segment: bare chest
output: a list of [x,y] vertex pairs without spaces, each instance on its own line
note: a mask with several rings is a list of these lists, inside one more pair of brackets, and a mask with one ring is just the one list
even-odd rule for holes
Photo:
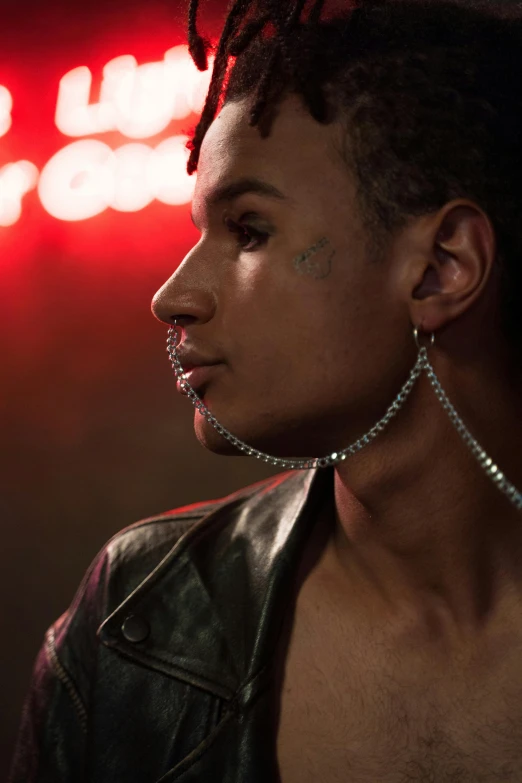
[[416,649],[414,644],[391,643],[386,633],[356,620],[352,630],[329,612],[306,603],[306,595],[298,606],[286,659],[286,667],[282,686],[277,751],[282,783],[405,783],[411,781],[430,783],[459,783],[522,782],[522,641],[507,633],[481,649],[457,648],[452,656],[437,650]]

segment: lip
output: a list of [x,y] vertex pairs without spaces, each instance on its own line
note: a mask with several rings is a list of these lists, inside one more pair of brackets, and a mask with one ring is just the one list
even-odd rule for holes
[[[184,369],[185,379],[195,391],[204,384],[208,382],[216,368],[220,366],[220,362],[215,364],[201,365]],[[181,388],[181,383],[183,379],[178,378],[176,384],[178,392],[185,395],[187,394],[186,390]]]

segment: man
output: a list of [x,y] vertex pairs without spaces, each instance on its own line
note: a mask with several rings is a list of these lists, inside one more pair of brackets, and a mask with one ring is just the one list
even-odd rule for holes
[[[218,50],[208,100],[193,141],[189,170],[199,169],[192,214],[202,237],[153,299],[153,312],[172,329],[168,350],[182,390],[196,404],[195,435],[209,449],[224,454],[248,453],[294,469],[219,501],[186,508],[138,524],[115,536],[92,565],[71,608],[50,630],[36,667],[11,778],[15,781],[168,781],[378,783],[410,781],[522,781],[522,453],[519,292],[520,286],[522,126],[520,23],[516,19],[450,3],[393,2],[372,4],[329,20],[320,1],[302,15],[303,3],[251,5],[239,0],[230,11]],[[208,47],[196,31],[196,2],[190,13],[191,51],[202,68]]]

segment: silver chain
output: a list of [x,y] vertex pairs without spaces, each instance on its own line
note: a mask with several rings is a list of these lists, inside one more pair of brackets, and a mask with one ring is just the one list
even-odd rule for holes
[[[419,349],[418,358],[407,380],[381,419],[365,434],[347,448],[320,458],[288,459],[271,456],[254,448],[237,438],[218,422],[188,382],[177,354],[178,334],[174,328],[168,329],[167,350],[174,372],[184,390],[194,406],[214,428],[221,435],[242,452],[272,465],[290,469],[304,469],[323,468],[342,462],[349,456],[355,454],[370,443],[383,430],[404,404],[420,374],[425,370],[435,393],[457,431],[486,473],[499,489],[505,494],[518,510],[522,511],[522,495],[508,480],[468,430],[445,393],[429,361],[426,347],[419,344],[417,327],[414,331],[414,336]],[[431,346],[435,335],[431,334]]]

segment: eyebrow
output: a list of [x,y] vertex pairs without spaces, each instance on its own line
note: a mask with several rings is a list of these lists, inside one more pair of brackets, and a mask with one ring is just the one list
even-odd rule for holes
[[[239,197],[247,193],[251,193],[282,201],[290,200],[279,190],[271,184],[257,178],[250,177],[248,178],[242,178],[225,185],[218,187],[209,194],[205,199],[207,209],[215,207],[224,202],[230,202]],[[196,225],[193,214],[191,211],[191,216],[192,222]]]

